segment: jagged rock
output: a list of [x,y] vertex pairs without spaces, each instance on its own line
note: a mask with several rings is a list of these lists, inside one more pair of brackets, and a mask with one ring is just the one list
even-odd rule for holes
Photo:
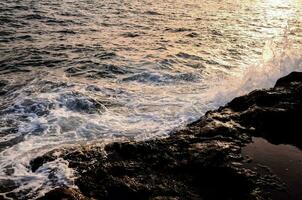
[[84,196],[78,191],[76,189],[66,188],[58,188],[49,192],[44,196],[39,200],[43,200],[78,200],[88,200],[90,199]]

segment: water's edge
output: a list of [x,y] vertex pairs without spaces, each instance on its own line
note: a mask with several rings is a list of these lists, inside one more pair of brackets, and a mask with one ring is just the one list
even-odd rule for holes
[[[69,149],[59,149],[32,160],[31,164],[32,170],[36,171],[48,163],[60,159],[66,160],[70,168],[76,170],[77,176],[75,183],[75,188],[60,187],[48,193],[40,199],[62,199],[63,197],[71,199],[157,199],[216,199],[226,198],[237,199],[270,199],[276,192],[283,193],[287,192],[282,180],[270,170],[259,170],[266,167],[261,166],[257,169],[248,166],[252,159],[242,153],[242,147],[251,142],[253,136],[262,137],[274,144],[288,144],[293,145],[300,149],[302,148],[302,137],[297,133],[301,132],[299,121],[302,112],[302,72],[293,72],[287,76],[279,79],[274,88],[254,91],[249,94],[236,98],[226,105],[214,111],[210,111],[198,120],[190,124],[184,129],[174,132],[168,138],[137,142],[112,143],[103,148],[98,144]],[[299,191],[295,191],[295,195],[291,195],[292,199],[300,199]],[[259,162],[256,158],[253,162]]]
[[210,110],[214,110],[237,97],[257,89],[272,87],[277,79],[293,71],[302,71],[302,0],[214,0],[210,1],[180,0],[155,1],[151,0],[88,0],[0,0],[0,199],[33,199],[57,187],[72,187],[77,185],[77,169],[72,167],[70,159],[59,157],[46,163],[33,172],[30,168],[30,161],[55,149],[68,148],[75,145],[85,145],[95,143],[102,145],[116,141],[141,141],[167,137],[171,130],[178,129],[198,119]]

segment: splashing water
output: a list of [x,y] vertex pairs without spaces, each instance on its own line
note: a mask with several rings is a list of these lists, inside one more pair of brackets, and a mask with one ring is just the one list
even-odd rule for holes
[[295,1],[273,1],[265,0],[257,2],[247,0],[242,2],[232,1],[219,2],[213,1],[202,2],[191,0],[185,2],[176,0],[163,3],[144,1],[147,6],[135,1],[127,1],[122,4],[118,1],[59,1],[20,2],[12,0],[5,2],[0,1],[1,16],[0,47],[0,178],[0,195],[8,199],[34,199],[53,188],[64,185],[73,186],[77,173],[68,167],[68,162],[59,158],[40,167],[36,172],[32,172],[28,163],[36,157],[57,148],[97,142],[104,144],[114,141],[143,140],[168,136],[169,132],[197,119],[207,111],[225,104],[235,97],[256,89],[272,87],[278,78],[291,72],[302,70],[301,41],[301,11],[302,5]]

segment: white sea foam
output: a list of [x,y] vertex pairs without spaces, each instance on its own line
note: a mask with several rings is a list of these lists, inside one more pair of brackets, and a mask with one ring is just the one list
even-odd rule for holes
[[[17,187],[0,195],[19,194],[19,198],[28,199],[39,196],[53,188],[62,185],[72,186],[77,173],[68,167],[68,161],[59,158],[54,161],[46,163],[34,172],[30,171],[30,160],[56,148],[96,142],[106,143],[118,140],[143,140],[159,137],[166,137],[170,131],[197,119],[207,111],[217,108],[225,104],[235,97],[256,89],[272,87],[277,79],[293,71],[302,71],[301,49],[290,50],[299,43],[291,44],[286,37],[291,36],[294,41],[301,41],[301,14],[299,4],[292,1],[256,1],[251,0],[237,1],[187,1],[177,0],[160,4],[154,1],[148,1],[148,6],[142,6],[140,0],[121,5],[119,1],[76,1],[66,4],[58,1],[40,0],[37,15],[33,16],[17,9],[28,7],[28,1],[13,1],[3,2],[4,8],[15,9],[10,13],[13,26],[4,24],[3,29],[1,52],[4,56],[0,64],[5,66],[0,78],[6,79],[13,85],[8,94],[1,95],[0,117],[0,184],[8,180],[16,181]],[[262,44],[262,39],[277,36],[285,44],[281,47],[269,40],[263,50],[263,61],[257,64],[249,65],[258,59]],[[282,29],[288,23],[294,25],[290,32],[287,28],[283,38]],[[149,15],[151,10],[157,11],[161,15]],[[135,7],[140,8],[139,12],[132,13]],[[19,72],[18,69],[24,69],[31,72]],[[131,34],[123,34],[127,30]],[[63,18],[62,13],[68,14]]]

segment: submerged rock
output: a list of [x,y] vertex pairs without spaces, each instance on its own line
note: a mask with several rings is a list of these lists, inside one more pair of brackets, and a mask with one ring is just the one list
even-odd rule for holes
[[137,142],[113,143],[108,145],[103,149],[96,145],[84,146],[77,148],[58,150],[60,154],[52,152],[32,160],[31,165],[33,171],[37,170],[40,166],[57,158],[55,155],[59,155],[69,162],[69,166],[77,171],[78,177],[75,182],[78,189],[75,196],[71,189],[57,189],[50,192],[40,199],[150,199],[235,199],[241,200],[248,199],[270,199],[270,193],[283,188],[278,178],[268,172],[264,176],[255,170],[245,168],[243,163],[251,161],[242,156],[241,149],[244,145],[251,142],[251,136],[260,136],[273,143],[292,144],[300,148],[302,147],[302,139],[300,126],[302,110],[302,73],[294,72],[289,75],[278,80],[275,87],[267,90],[258,90],[244,96],[236,98],[228,104],[215,111],[207,112],[205,116],[181,130],[172,133],[168,138]]

